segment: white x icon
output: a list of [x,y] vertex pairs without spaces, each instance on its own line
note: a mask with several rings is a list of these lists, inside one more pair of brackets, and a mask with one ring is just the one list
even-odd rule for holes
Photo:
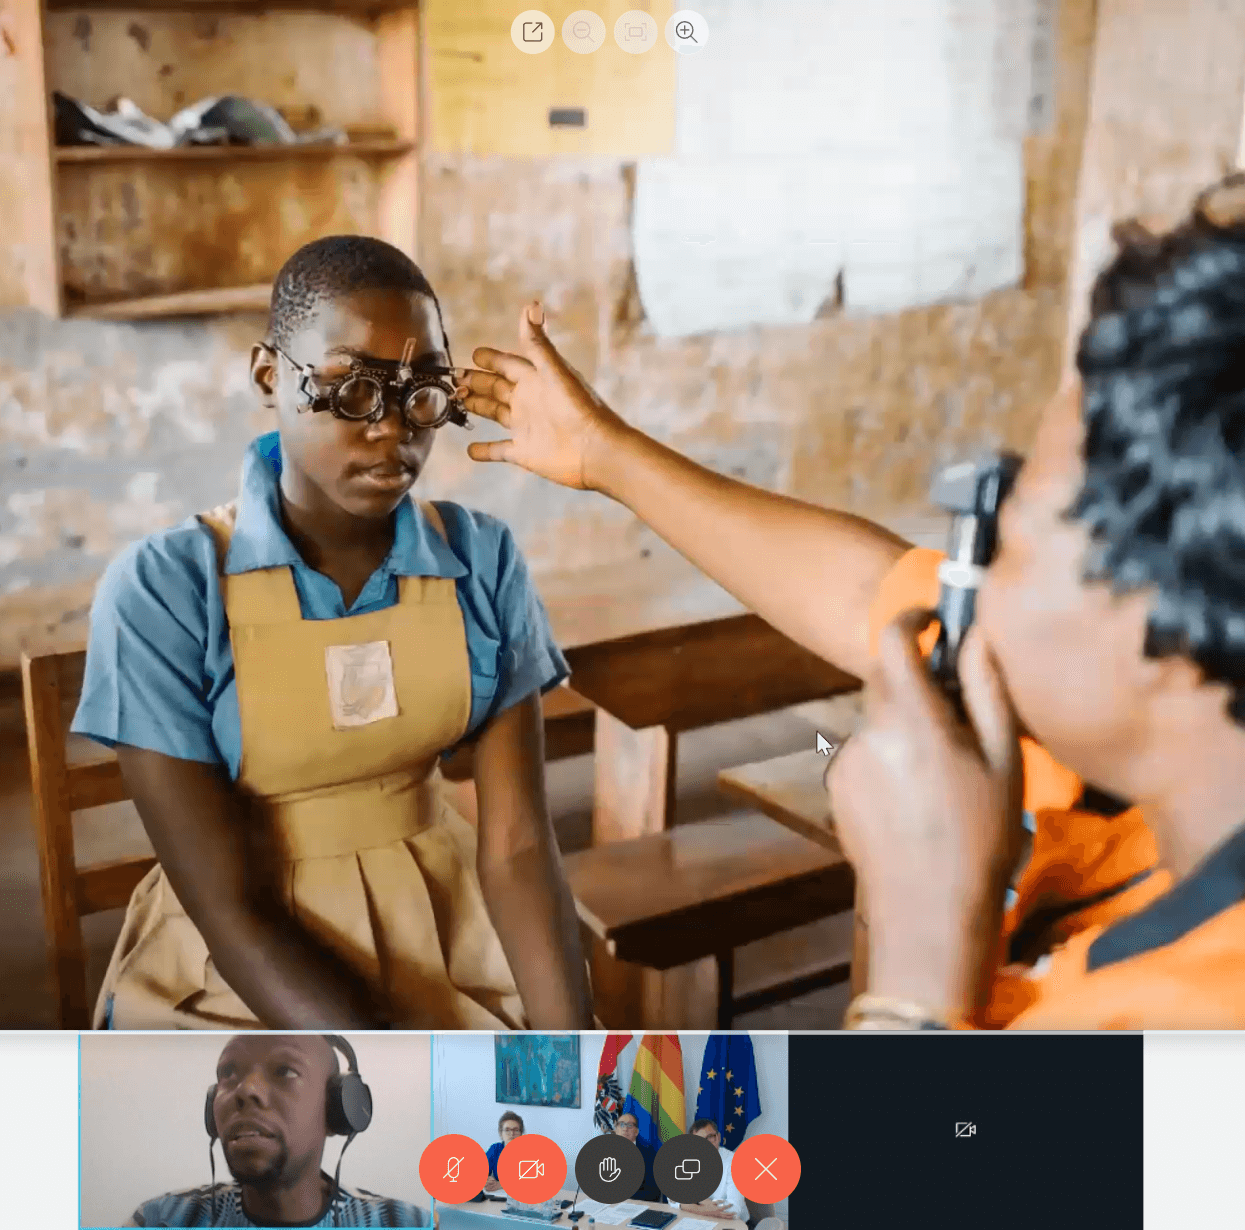
[[756,1159],[760,1168],[756,1177],[758,1181],[762,1174],[766,1174],[770,1177],[775,1179],[778,1177],[768,1168],[776,1163],[776,1158],[767,1164]]

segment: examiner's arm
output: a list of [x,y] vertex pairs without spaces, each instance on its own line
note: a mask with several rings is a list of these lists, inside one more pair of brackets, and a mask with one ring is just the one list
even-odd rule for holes
[[322,948],[288,916],[266,907],[249,878],[243,819],[236,793],[224,768],[176,758],[120,743],[116,749],[122,774],[160,863],[176,897],[204,939],[220,975],[267,1028],[301,1030],[376,1028],[382,1024],[364,981]]
[[784,634],[844,670],[860,676],[869,662],[868,611],[883,579],[910,544],[869,520],[773,493],[713,472],[626,425],[583,381],[548,341],[539,308],[521,318],[521,356],[484,348],[472,356],[482,370],[460,372],[466,408],[509,429],[511,440],[471,444],[469,454],[478,461],[508,461],[565,486],[598,491],[625,505],[687,559]]
[[496,928],[532,1028],[589,1029],[593,1026],[591,999],[575,907],[565,875],[545,796],[543,726],[539,694],[535,692],[495,716],[482,731],[475,749],[474,770],[479,815],[478,871],[486,906]]

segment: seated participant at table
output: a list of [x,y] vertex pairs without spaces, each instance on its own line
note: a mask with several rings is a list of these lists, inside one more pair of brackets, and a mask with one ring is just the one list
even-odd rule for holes
[[922,664],[919,641],[929,614],[909,611],[885,629],[867,695],[867,719],[832,765],[829,775],[838,830],[870,900],[872,994],[848,1018],[861,1026],[911,1028],[976,1020],[997,960],[993,921],[999,915],[1002,877],[1019,821],[1020,723],[1084,777],[1139,803],[1158,840],[1162,863],[1129,916],[1080,931],[1054,953],[1041,976],[1011,981],[1013,1029],[1245,1028],[1245,445],[1245,179],[1236,177],[1199,201],[1190,220],[1165,236],[1135,235],[1094,287],[1092,320],[1081,338],[1077,361],[1083,385],[1051,409],[1001,516],[999,551],[978,597],[979,623],[966,643],[960,671],[972,729],[958,723]]
[[[406,255],[377,240],[351,236],[318,240],[297,251],[276,277],[268,335],[251,350],[251,385],[257,403],[280,427],[246,450],[237,501],[141,540],[111,562],[95,596],[83,693],[73,729],[113,748],[160,863],[135,890],[99,999],[95,1022],[119,1028],[326,1027],[498,1028],[591,1026],[592,1017],[578,926],[544,798],[540,693],[564,679],[567,670],[515,542],[502,522],[456,505],[409,499],[441,424],[457,413],[446,378],[449,350],[433,289]],[[441,791],[438,758],[466,739],[474,740],[479,833],[451,809]]]
[[[410,1203],[343,1186],[320,1169],[330,1128],[329,1082],[341,1070],[333,1045],[322,1036],[251,1033],[231,1040],[221,1052],[214,1089],[207,1108],[234,1182],[208,1185],[146,1200],[126,1224],[139,1227],[274,1227],[278,1226],[425,1227],[434,1224],[428,1212]],[[201,1117],[204,1103],[200,1100],[186,1112]]]
[[524,1122],[516,1112],[506,1111],[498,1121],[499,1141],[490,1145],[486,1151],[489,1167],[489,1176],[484,1188],[485,1192],[496,1192],[500,1187],[497,1168],[498,1160],[506,1144],[523,1135],[525,1131]]
[[645,1175],[644,1184],[634,1195],[634,1199],[655,1203],[666,1203],[665,1197],[657,1186],[653,1171],[653,1164],[656,1154],[652,1148],[639,1138],[639,1122],[633,1114],[626,1112],[618,1117],[613,1130],[614,1134],[621,1136],[635,1144],[644,1160],[645,1166]]
[[722,1220],[738,1219],[751,1224],[747,1204],[734,1185],[731,1170],[734,1153],[721,1145],[721,1138],[715,1120],[706,1118],[697,1120],[690,1126],[689,1133],[704,1137],[718,1149],[723,1165],[723,1176],[715,1191],[706,1200],[696,1204],[684,1204],[680,1206],[685,1213]]

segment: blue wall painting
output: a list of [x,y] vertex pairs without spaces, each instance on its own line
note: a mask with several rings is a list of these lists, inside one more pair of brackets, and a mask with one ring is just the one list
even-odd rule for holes
[[495,1036],[496,1102],[511,1105],[545,1106],[578,1109],[580,1105],[580,1060],[578,1035],[507,1034]]

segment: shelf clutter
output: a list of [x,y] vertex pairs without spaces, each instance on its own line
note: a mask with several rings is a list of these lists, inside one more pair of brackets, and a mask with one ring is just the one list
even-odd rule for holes
[[[272,278],[285,254],[318,235],[351,230],[374,234],[415,256],[418,173],[418,14],[415,2],[264,0],[15,0],[4,30],[16,66],[15,131],[7,153],[11,175],[28,189],[21,200],[0,204],[0,219],[23,258],[0,272],[0,307],[31,306],[53,316],[120,321],[267,311]],[[88,124],[66,136],[65,98],[120,91],[148,101],[130,113],[155,130],[166,126],[147,117],[177,112],[184,86],[192,99],[219,89],[222,96],[264,97],[277,77],[275,65],[297,67],[279,77],[280,107],[265,108],[271,115],[333,111],[323,140],[293,119],[299,138],[250,142],[233,134],[147,141],[139,131],[130,143],[107,144],[114,136]],[[271,39],[271,54],[255,53],[255,43]],[[115,63],[118,42],[127,58],[123,73]],[[202,40],[219,38],[206,58]]]

